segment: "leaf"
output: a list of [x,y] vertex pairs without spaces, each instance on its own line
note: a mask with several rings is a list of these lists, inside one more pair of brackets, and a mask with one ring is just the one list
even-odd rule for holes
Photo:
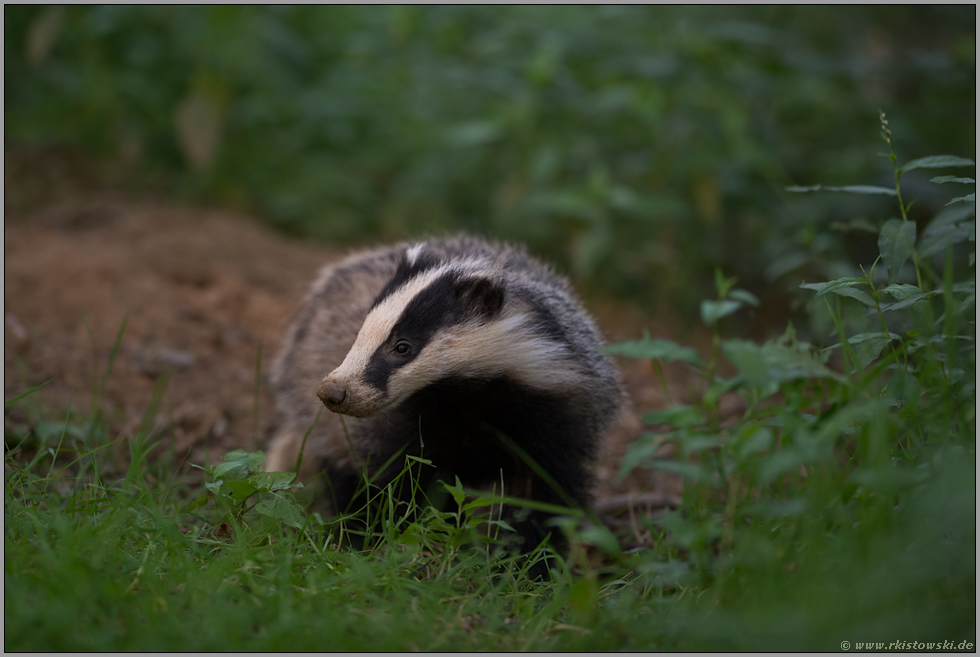
[[742,303],[736,301],[728,300],[716,301],[704,300],[701,304],[701,314],[702,320],[705,324],[709,325],[730,314],[742,307]]
[[621,464],[617,477],[617,481],[621,481],[624,477],[643,461],[654,454],[664,443],[663,436],[656,434],[647,432],[640,435],[634,440],[621,460]]
[[885,391],[885,397],[892,399],[900,406],[903,406],[919,397],[922,393],[921,388],[916,378],[913,374],[902,369],[898,369],[887,385]]
[[805,459],[802,453],[794,447],[786,447],[762,460],[758,475],[760,482],[764,485],[768,484],[774,479],[779,476],[797,469],[799,465],[803,463]]
[[612,554],[618,554],[620,550],[619,544],[615,537],[609,529],[603,525],[599,526],[590,526],[583,530],[580,535],[581,542],[598,547],[601,551]]
[[832,378],[837,376],[813,356],[787,346],[774,344],[757,345],[749,341],[737,340],[730,340],[723,343],[722,348],[725,355],[739,370],[748,386],[762,388],[772,382],[780,382],[811,377]]
[[975,215],[976,205],[965,204],[952,207],[946,207],[937,214],[929,224],[924,232],[927,235],[949,226],[968,220]]
[[264,462],[265,458],[264,453],[260,451],[249,453],[241,449],[237,449],[225,454],[222,458],[225,462],[213,468],[211,474],[214,479],[237,480],[242,480],[248,477],[250,473],[258,470]]
[[918,252],[920,258],[925,258],[935,253],[944,251],[948,246],[966,241],[970,241],[971,235],[975,234],[975,221],[942,227],[932,232],[920,242]]
[[863,279],[852,277],[844,277],[830,282],[809,284],[804,283],[799,286],[799,288],[813,290],[817,291],[816,298],[840,288],[844,288],[866,283]]
[[[879,356],[881,352],[888,343],[896,339],[901,339],[901,336],[893,333],[876,332],[859,334],[847,338],[847,342],[853,349],[856,357],[862,369],[866,367]],[[824,349],[828,351],[841,346],[841,342]]]
[[864,305],[870,308],[874,308],[875,306],[874,300],[866,293],[860,290],[849,287],[842,287],[830,290],[835,294],[856,299]]
[[458,475],[455,479],[455,485],[451,485],[444,482],[441,482],[443,486],[452,496],[456,504],[459,505],[465,500],[465,494]]
[[287,489],[291,487],[296,478],[296,472],[259,472],[250,476],[247,480],[255,485],[258,490],[270,492]]
[[697,351],[689,347],[684,347],[667,340],[646,337],[642,340],[626,341],[606,346],[602,349],[603,353],[639,359],[655,359],[667,362],[684,361],[698,366],[702,361]]
[[832,186],[814,185],[809,187],[793,186],[785,187],[786,191],[798,193],[821,191],[843,192],[863,194],[880,194],[896,196],[895,189],[876,186],[859,185],[836,187],[838,186]]
[[943,168],[948,167],[971,166],[975,165],[974,161],[969,159],[950,155],[940,155],[936,156],[930,156],[910,161],[904,165],[899,170],[900,173],[922,168]]
[[915,295],[914,295],[896,303],[890,304],[882,304],[881,307],[882,312],[886,312],[903,309],[911,306],[918,302],[932,297],[942,293],[941,289]]
[[192,502],[185,508],[184,512],[188,513],[206,504],[209,498],[205,495],[198,498]]
[[711,469],[697,464],[678,461],[661,459],[649,461],[646,465],[651,469],[659,470],[678,474],[684,478],[693,481],[698,481],[711,482],[715,480],[715,474]]
[[697,408],[690,406],[678,406],[672,408],[654,411],[650,412],[643,416],[642,420],[645,424],[652,425],[666,424],[672,427],[687,427],[704,422],[706,419],[703,413]]
[[224,482],[231,491],[230,496],[234,499],[240,501],[245,500],[260,490],[254,483],[246,479],[247,480],[231,480]]
[[222,480],[218,480],[211,482],[205,482],[205,488],[213,493],[213,494],[218,495],[222,494],[221,488],[224,483]]
[[964,178],[953,176],[940,176],[930,179],[930,183],[931,182],[939,184],[943,184],[949,182],[961,183],[966,184],[975,184],[975,180],[972,178]]
[[280,494],[271,494],[256,504],[254,508],[259,513],[266,516],[278,519],[290,526],[299,529],[303,527],[305,523],[302,509],[296,503]]
[[886,221],[879,234],[878,243],[883,262],[888,272],[889,283],[894,283],[902,267],[913,252],[916,235],[916,224],[911,221],[904,221],[894,218]]
[[955,198],[950,201],[946,205],[948,206],[960,202],[975,202],[975,193],[973,194],[969,194],[965,196]]
[[729,298],[736,300],[754,307],[759,307],[760,303],[758,298],[748,291],[740,289],[735,289],[728,293]]
[[51,383],[55,379],[49,379],[49,380],[13,398],[4,402],[4,408],[24,398]]
[[923,293],[917,286],[905,284],[893,284],[879,291],[882,293],[888,294],[901,301]]

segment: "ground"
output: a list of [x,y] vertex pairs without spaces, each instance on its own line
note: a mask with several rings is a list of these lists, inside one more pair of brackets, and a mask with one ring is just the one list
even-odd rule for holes
[[[230,448],[262,448],[273,433],[278,417],[263,375],[298,304],[320,266],[343,256],[348,249],[307,242],[279,234],[248,214],[190,206],[146,192],[125,192],[100,177],[86,175],[86,162],[58,155],[7,150],[5,156],[4,287],[4,399],[9,399],[47,380],[52,381],[37,394],[37,402],[53,416],[69,406],[92,413],[93,393],[108,366],[117,334],[125,323],[118,352],[98,406],[106,417],[112,439],[136,434],[162,376],[167,384],[154,428],[162,449],[170,450],[184,475],[195,476],[189,465],[215,461]],[[622,481],[616,481],[620,458],[643,426],[636,419],[617,430],[600,465],[597,508],[610,525],[620,526],[639,511],[649,513],[679,503],[680,483],[674,479],[636,473]],[[637,338],[644,329],[662,335],[673,332],[662,317],[655,321],[625,302],[585,300],[610,341]],[[648,362],[619,361],[636,414],[666,405],[664,394]],[[674,401],[683,400],[690,381],[679,368],[667,371]],[[24,409],[15,409],[5,417],[5,428],[32,422]],[[121,463],[128,453],[121,442],[114,451]]]

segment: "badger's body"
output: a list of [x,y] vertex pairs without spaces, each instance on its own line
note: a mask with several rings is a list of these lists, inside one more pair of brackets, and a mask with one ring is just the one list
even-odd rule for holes
[[[436,467],[421,469],[423,493],[440,479],[452,484],[458,475],[464,487],[502,490],[504,495],[563,505],[588,503],[594,463],[602,440],[623,408],[623,395],[614,367],[596,348],[602,343],[598,330],[574,297],[568,284],[520,250],[466,237],[395,246],[353,255],[321,272],[288,334],[271,376],[284,421],[269,450],[268,470],[294,470],[303,438],[322,404],[328,408],[308,437],[300,474],[306,481],[322,470],[327,476],[327,498],[332,512],[346,511],[366,469],[381,487],[403,468],[404,458],[398,456],[384,472],[377,471],[400,451],[430,460]],[[541,524],[546,515],[536,511],[515,526],[528,550],[551,530]],[[535,474],[527,456],[547,473],[550,483]],[[337,414],[344,414],[347,437]]]

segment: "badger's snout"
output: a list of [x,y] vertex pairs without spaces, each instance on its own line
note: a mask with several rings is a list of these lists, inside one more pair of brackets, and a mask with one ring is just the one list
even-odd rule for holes
[[348,409],[350,396],[345,386],[325,378],[319,385],[317,389],[317,395],[328,409],[334,412],[343,413]]

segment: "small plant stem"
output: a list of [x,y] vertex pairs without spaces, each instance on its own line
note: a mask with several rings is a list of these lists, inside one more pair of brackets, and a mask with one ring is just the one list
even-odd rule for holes
[[[894,173],[894,180],[897,200],[903,222],[908,222],[907,208],[902,199],[900,184],[900,178],[902,173],[901,169],[897,164],[897,158],[894,151],[891,139],[891,133],[884,113],[879,110],[879,116],[882,128],[882,135],[889,148],[889,158],[893,165]],[[917,254],[914,248],[912,250],[912,257],[914,268],[916,273],[917,285],[923,292],[921,274]]]

